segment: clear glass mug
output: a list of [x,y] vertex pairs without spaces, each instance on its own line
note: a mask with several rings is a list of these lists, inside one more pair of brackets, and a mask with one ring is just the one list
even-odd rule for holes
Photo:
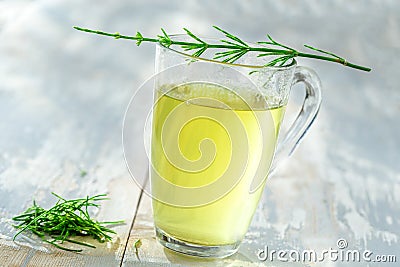
[[[267,178],[275,168],[277,163],[291,154],[310,126],[317,115],[321,101],[321,88],[319,78],[312,70],[298,66],[294,59],[289,65],[281,67],[263,67],[268,60],[249,53],[233,64],[223,63],[206,59],[211,56],[204,53],[204,58],[195,58],[181,51],[158,45],[156,52],[156,73],[152,118],[150,164],[150,182],[154,220],[157,238],[162,245],[177,252],[203,257],[226,257],[236,252],[248,228],[258,203]],[[306,93],[301,111],[289,130],[278,138],[279,129],[283,119],[291,87],[298,82],[304,83]],[[175,40],[192,41],[186,36],[176,35]]]

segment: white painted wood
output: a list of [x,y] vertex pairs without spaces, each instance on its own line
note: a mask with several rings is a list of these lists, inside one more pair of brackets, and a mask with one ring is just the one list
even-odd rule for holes
[[[399,262],[400,214],[399,122],[398,63],[396,59],[400,37],[398,23],[399,3],[392,1],[352,1],[344,4],[340,1],[313,1],[290,3],[279,1],[211,1],[193,2],[171,1],[155,4],[144,1],[105,1],[100,4],[78,1],[50,0],[20,1],[2,0],[0,7],[0,266],[146,266],[255,266],[260,265],[287,266],[287,263],[257,260],[257,250],[265,248],[295,250],[313,249],[319,252],[336,246],[338,238],[346,239],[349,249],[370,250],[376,255],[396,255]],[[147,35],[155,35],[161,26],[174,33],[186,27],[201,35],[216,36],[210,25],[219,25],[249,40],[259,40],[269,33],[278,40],[299,47],[306,42],[348,57],[352,61],[372,67],[372,73],[365,73],[329,63],[301,59],[298,63],[315,68],[323,83],[323,102],[319,116],[292,158],[282,165],[275,176],[270,178],[251,226],[238,254],[220,261],[207,261],[180,256],[162,248],[154,238],[149,197],[144,196],[139,204],[140,191],[129,175],[124,162],[121,138],[123,115],[130,98],[138,86],[153,73],[154,46],[143,44],[139,49],[131,42],[87,35],[73,31],[72,26],[77,25],[131,34],[138,30]],[[15,232],[9,219],[24,210],[34,199],[46,206],[53,204],[52,191],[71,198],[107,192],[111,198],[96,215],[99,220],[126,220],[126,225],[115,228],[118,233],[112,243],[80,254],[60,251],[35,240],[20,236],[15,243],[10,240]],[[298,87],[294,87],[291,106],[299,107]],[[353,266],[352,263],[325,261],[322,266]],[[138,238],[144,242],[138,253],[140,262],[132,247]],[[137,159],[136,166],[145,166],[147,159]],[[139,209],[135,222],[133,220],[138,203]],[[81,169],[87,171],[87,176],[81,177]],[[396,262],[387,264],[378,266],[396,266]],[[295,110],[288,110],[288,119]],[[144,140],[138,135],[138,145]],[[301,266],[314,264],[296,263]]]

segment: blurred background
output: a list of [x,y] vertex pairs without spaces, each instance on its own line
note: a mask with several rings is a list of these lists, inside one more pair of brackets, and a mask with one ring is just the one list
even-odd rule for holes
[[[135,36],[137,30],[146,36],[156,36],[162,27],[169,33],[181,33],[184,26],[200,36],[220,36],[211,26],[216,25],[249,41],[265,41],[267,32],[278,41],[300,49],[305,43],[339,54],[354,63],[371,67],[372,71],[368,73],[321,61],[300,59],[298,64],[312,67],[319,74],[323,87],[323,102],[319,116],[303,142],[290,161],[283,166],[267,187],[264,202],[278,204],[284,200],[286,205],[294,205],[303,197],[295,194],[299,188],[309,188],[303,202],[331,197],[335,212],[327,216],[328,206],[316,211],[322,218],[314,238],[333,231],[346,233],[346,237],[363,246],[387,252],[398,251],[400,232],[400,125],[399,62],[396,58],[400,52],[400,2],[395,0],[275,1],[250,0],[232,1],[161,1],[139,0],[135,1],[19,0],[0,0],[0,213],[4,219],[18,211],[35,196],[39,200],[46,192],[61,187],[64,195],[89,194],[106,189],[110,179],[119,178],[126,182],[126,194],[136,186],[130,178],[123,159],[121,136],[123,116],[130,98],[135,91],[154,71],[154,45],[144,43],[138,48],[133,42],[86,34],[73,30],[72,25]],[[256,217],[254,227],[258,224],[269,224],[274,230],[274,234],[288,235],[288,226],[278,224],[286,217],[293,222],[293,211],[279,214],[265,206],[263,210],[268,222]],[[78,187],[80,169],[88,170],[90,182]],[[274,190],[283,187],[288,188],[283,195],[274,196]],[[298,210],[299,227],[307,220]],[[335,217],[336,225],[325,221],[330,215]],[[294,111],[301,104],[293,100]]]

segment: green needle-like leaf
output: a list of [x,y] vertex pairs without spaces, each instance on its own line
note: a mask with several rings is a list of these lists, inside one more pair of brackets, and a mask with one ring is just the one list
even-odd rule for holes
[[101,224],[115,225],[123,223],[123,221],[105,222],[97,222],[91,217],[87,208],[94,207],[98,208],[100,205],[96,202],[108,199],[106,194],[102,194],[91,197],[81,198],[68,200],[53,192],[52,194],[58,199],[54,206],[47,210],[37,205],[34,200],[33,206],[28,208],[25,212],[20,215],[14,217],[13,220],[20,223],[13,226],[19,230],[14,236],[14,240],[20,234],[25,231],[29,231],[40,237],[44,241],[58,248],[69,251],[78,252],[83,251],[80,249],[70,249],[60,245],[66,242],[72,243],[92,248],[96,247],[87,243],[74,240],[69,237],[78,236],[89,236],[101,242],[109,241],[113,238],[107,233],[115,234],[115,231],[107,228]]
[[214,53],[213,59],[219,59],[223,62],[233,63],[246,54],[250,52],[254,53],[258,53],[257,57],[278,56],[270,61],[266,66],[284,65],[290,60],[296,57],[310,58],[337,63],[349,67],[364,71],[370,71],[370,68],[354,64],[349,62],[345,59],[333,53],[307,45],[304,47],[319,53],[305,53],[278,42],[269,35],[267,35],[267,41],[256,42],[264,46],[253,46],[248,44],[238,37],[216,26],[212,26],[218,31],[224,34],[228,40],[220,40],[220,43],[209,43],[204,41],[189,30],[184,28],[185,33],[192,38],[195,42],[188,42],[171,39],[164,29],[161,29],[163,35],[158,35],[157,38],[149,38],[143,37],[141,33],[137,32],[136,36],[128,36],[118,33],[109,33],[101,31],[87,29],[79,27],[74,27],[74,29],[85,32],[112,37],[119,39],[123,39],[134,40],[138,46],[143,42],[147,42],[158,43],[166,47],[175,46],[179,46],[185,51],[195,51],[191,56],[200,57],[206,50],[211,49],[222,51]]

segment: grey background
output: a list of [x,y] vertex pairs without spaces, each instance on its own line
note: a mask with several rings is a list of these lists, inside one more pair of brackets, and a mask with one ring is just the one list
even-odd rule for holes
[[[68,196],[92,194],[107,188],[108,181],[114,177],[125,177],[127,192],[136,186],[130,178],[123,159],[121,137],[123,115],[130,98],[136,88],[154,73],[154,45],[144,44],[139,48],[132,42],[80,33],[72,29],[74,25],[131,35],[138,30],[145,36],[156,36],[162,26],[168,33],[181,33],[183,26],[202,36],[217,36],[211,25],[217,25],[249,41],[263,40],[268,32],[277,40],[297,48],[306,43],[342,55],[352,62],[371,67],[372,73],[361,72],[335,64],[299,58],[299,64],[313,68],[320,76],[323,86],[323,102],[319,116],[295,155],[270,180],[246,242],[256,242],[249,250],[265,244],[275,248],[327,248],[335,246],[337,238],[344,237],[351,247],[371,250],[379,254],[396,254],[399,261],[400,213],[400,130],[399,63],[396,57],[400,54],[400,5],[398,1],[311,1],[110,1],[52,1],[48,0],[20,1],[2,0],[0,7],[0,236],[7,239],[13,231],[6,222],[8,218],[23,210],[33,198],[44,201],[51,190],[61,187],[62,194]],[[293,110],[289,110],[288,122],[299,105],[301,87],[294,87]],[[80,169],[89,170],[89,181],[79,186]]]

